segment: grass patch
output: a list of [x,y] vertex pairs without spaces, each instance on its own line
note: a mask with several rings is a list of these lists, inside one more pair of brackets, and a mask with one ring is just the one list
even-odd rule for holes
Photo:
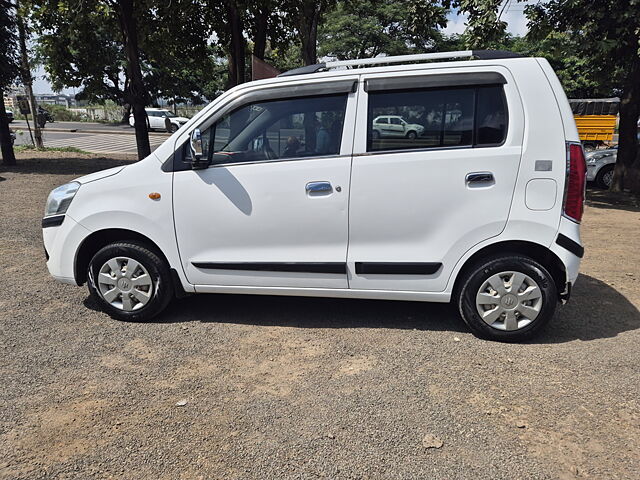
[[46,147],[40,150],[38,150],[32,145],[22,145],[18,146],[14,146],[14,152],[36,151],[48,151],[54,152],[77,153],[87,154],[91,152],[88,152],[83,150],[76,147],[69,146],[67,147]]

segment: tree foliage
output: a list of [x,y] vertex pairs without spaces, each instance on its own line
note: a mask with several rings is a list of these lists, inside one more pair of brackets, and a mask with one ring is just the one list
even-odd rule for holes
[[[127,62],[116,8],[109,2],[80,3],[70,0],[32,0],[32,18],[41,33],[38,39],[39,57],[55,90],[67,87],[81,88],[78,98],[92,101],[111,100],[120,104],[126,103],[124,98],[129,82],[126,70]],[[134,3],[139,33],[141,67],[150,96],[154,98],[163,96],[182,101],[189,100],[200,102],[202,96],[212,92],[206,89],[211,86],[209,82],[201,83],[201,79],[210,77],[215,70],[215,61],[207,42],[210,31],[204,22],[205,17],[203,5],[189,1],[156,2],[139,0]]]
[[506,22],[500,19],[500,14],[505,5],[503,0],[452,0],[451,5],[468,16],[467,27],[462,37],[465,46],[472,49],[486,49],[495,48],[504,40],[506,33]]
[[9,0],[0,0],[0,45],[2,45],[2,50],[0,50],[0,90],[4,90],[15,82],[20,72],[20,66],[16,21],[15,10],[12,4]]
[[628,187],[640,194],[640,158],[638,150],[637,124],[640,113],[640,0],[600,0],[596,3],[583,0],[551,0],[527,7],[526,12],[529,19],[530,37],[543,41],[551,39],[559,32],[564,32],[574,48],[573,55],[580,60],[586,78],[599,86],[594,90],[619,92],[621,96],[619,134],[619,148],[612,189],[619,190]]
[[439,3],[426,0],[398,0],[391,2],[380,2],[376,0],[343,0],[338,2],[335,8],[328,12],[320,30],[320,55],[342,59],[373,57],[381,54],[394,55],[433,50],[442,36],[438,29],[446,25],[447,8]]
[[[2,45],[2,50],[0,50],[0,95],[2,98],[8,87],[12,85],[17,78],[20,72],[20,62],[18,50],[18,40],[16,32],[17,29],[15,9],[9,0],[0,0],[0,45]],[[0,147],[2,154],[3,164],[7,165],[11,165],[15,164],[15,157],[11,142],[7,116],[5,111],[4,100],[0,98]]]

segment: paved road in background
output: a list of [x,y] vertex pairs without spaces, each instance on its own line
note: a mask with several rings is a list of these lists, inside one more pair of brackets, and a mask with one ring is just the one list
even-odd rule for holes
[[[51,123],[47,123],[45,129],[56,130],[64,129],[65,130],[76,130],[80,131],[85,130],[123,133],[134,134],[134,129],[128,125],[111,124],[107,124],[92,122],[55,122]],[[27,131],[27,123],[23,120],[15,120],[10,124],[10,128],[15,129],[22,129]],[[32,121],[30,123],[33,128]]]
[[[53,132],[45,130],[43,133],[43,138],[45,147],[74,147],[88,152],[104,154],[112,153],[125,154],[136,154],[137,152],[135,136],[119,133],[81,133]],[[151,149],[154,150],[168,138],[168,135],[150,135],[150,141]],[[31,144],[31,140],[27,131],[22,134],[17,136],[16,145],[27,145]]]

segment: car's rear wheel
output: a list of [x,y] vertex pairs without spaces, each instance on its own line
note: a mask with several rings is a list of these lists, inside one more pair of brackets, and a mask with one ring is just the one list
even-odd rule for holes
[[93,257],[88,267],[88,286],[90,292],[104,311],[114,318],[129,321],[146,321],[159,314],[171,301],[173,292],[170,271],[164,260],[155,252],[144,244],[133,242],[117,242],[101,248]]
[[605,189],[609,189],[611,185],[613,180],[614,170],[614,165],[608,165],[600,169],[597,175],[595,180],[597,185],[601,188]]
[[552,277],[544,267],[528,257],[514,254],[494,257],[479,263],[468,272],[468,276],[457,296],[458,307],[462,318],[476,336],[487,339],[510,342],[521,341],[530,338],[546,324],[554,314],[558,296],[556,286]]

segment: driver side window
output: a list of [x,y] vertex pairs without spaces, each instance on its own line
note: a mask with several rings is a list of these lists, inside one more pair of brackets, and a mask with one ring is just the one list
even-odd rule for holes
[[224,116],[203,133],[203,154],[209,156],[214,164],[218,164],[285,159],[296,159],[319,156],[338,155],[340,150],[347,98],[347,94],[340,94],[266,101],[245,105]]

